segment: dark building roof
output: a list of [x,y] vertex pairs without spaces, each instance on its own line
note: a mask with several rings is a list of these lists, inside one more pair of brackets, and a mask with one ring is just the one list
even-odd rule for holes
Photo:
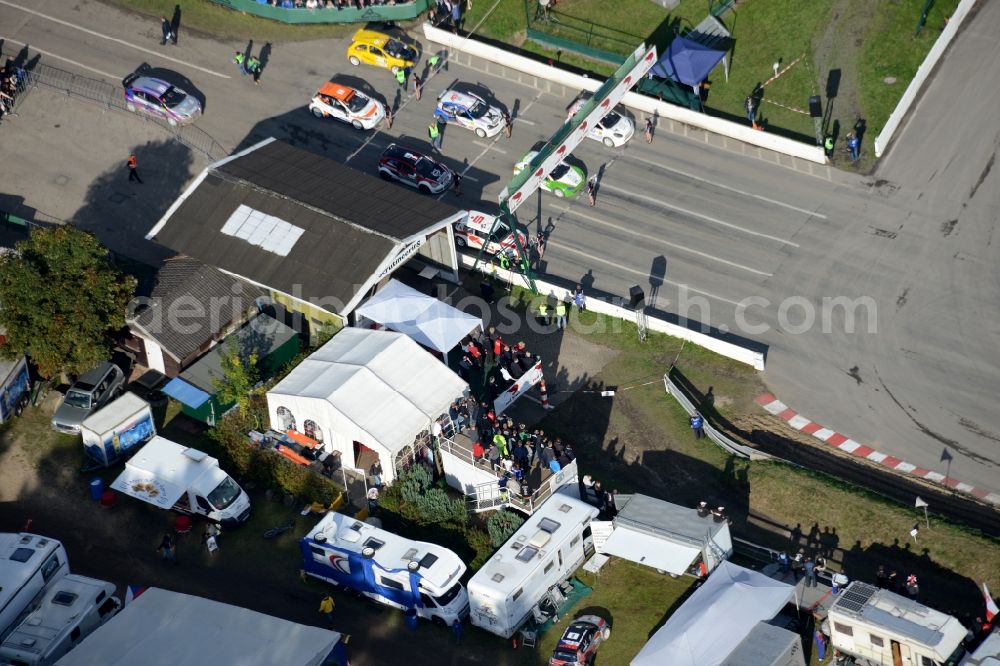
[[[338,313],[404,239],[419,234],[458,212],[456,208],[319,155],[272,140],[226,162],[209,167],[203,179],[157,229],[154,239],[167,247],[276,290],[307,300],[320,299],[317,305]],[[271,242],[253,237],[254,222],[233,221],[238,209],[265,219],[273,233]]]
[[[146,336],[155,339],[163,351],[181,363],[232,324],[241,321],[245,313],[254,306],[257,298],[265,295],[264,291],[190,257],[178,256],[166,261],[157,273],[156,280],[147,307],[131,318],[130,323]],[[168,316],[172,306],[180,308],[184,315],[177,325]],[[195,318],[190,314],[196,303],[203,308],[204,316]]]

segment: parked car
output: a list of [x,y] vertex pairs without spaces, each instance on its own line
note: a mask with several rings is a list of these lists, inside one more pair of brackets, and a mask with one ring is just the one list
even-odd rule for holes
[[386,115],[383,105],[354,88],[337,82],[326,82],[314,96],[309,106],[309,110],[316,118],[330,118],[350,124],[358,130],[370,129],[377,125]]
[[[560,162],[555,168],[546,175],[541,184],[541,188],[559,198],[576,196],[584,187],[586,183],[586,173],[579,167]],[[514,167],[515,176],[527,168],[532,159],[537,155],[537,151],[531,151],[519,162]]]
[[201,104],[197,99],[181,89],[165,81],[155,78],[131,74],[123,80],[124,92],[126,106],[130,112],[141,112],[155,117],[164,118],[171,125],[185,124],[194,121],[202,112]]
[[[629,118],[612,110],[590,128],[587,134],[588,138],[602,142],[606,147],[619,147],[625,144],[633,137],[635,130],[633,121]],[[581,93],[567,109],[568,118],[573,117],[590,98],[590,94]]]
[[394,180],[414,188],[425,194],[437,194],[446,190],[452,184],[453,174],[448,167],[430,157],[405,147],[391,143],[382,154],[378,167],[378,173],[384,180]]
[[596,615],[584,615],[570,623],[560,639],[549,661],[549,666],[588,666],[593,662],[599,647],[602,643],[610,638],[611,631],[606,620]]
[[414,66],[418,58],[418,53],[415,48],[387,34],[367,29],[360,29],[354,35],[347,51],[348,60],[352,65],[358,66],[362,63],[378,67],[389,69],[394,73],[399,69]]
[[117,365],[106,361],[81,375],[68,389],[61,404],[55,411],[51,420],[51,427],[60,432],[71,434],[79,433],[83,420],[88,416],[102,407],[120,394],[124,383],[124,373]]
[[[471,210],[463,221],[454,224],[455,243],[460,248],[470,248],[477,250],[485,249],[486,253],[493,255],[507,253],[512,256],[518,256],[519,252],[517,243],[510,228],[507,223],[490,214]],[[518,234],[521,248],[527,249],[527,235],[519,229]]]
[[503,119],[501,109],[491,106],[484,100],[475,94],[448,89],[438,97],[435,115],[450,124],[455,124],[473,131],[481,138],[493,137],[503,129]]

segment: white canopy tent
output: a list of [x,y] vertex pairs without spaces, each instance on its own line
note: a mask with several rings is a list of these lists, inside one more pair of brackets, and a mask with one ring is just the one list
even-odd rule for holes
[[419,433],[430,429],[432,421],[448,411],[448,406],[468,392],[468,384],[403,333],[346,327],[295,368],[266,395],[272,428],[278,431],[296,430],[321,442],[325,450],[341,453],[341,465],[355,467],[354,441],[375,451],[383,465],[387,482],[395,478],[394,462],[398,454],[412,444]]
[[788,603],[794,600],[794,587],[724,560],[704,583],[668,620],[653,636],[631,662],[631,666],[720,666],[759,622],[770,620]]
[[437,299],[422,293],[396,280],[392,279],[371,298],[355,310],[356,314],[392,330],[406,334],[422,346],[438,351],[445,355],[473,331],[482,326],[480,317],[466,313]]

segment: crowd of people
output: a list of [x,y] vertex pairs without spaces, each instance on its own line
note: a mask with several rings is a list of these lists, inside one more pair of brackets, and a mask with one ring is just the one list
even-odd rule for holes
[[0,118],[1,118],[13,113],[14,104],[18,95],[23,88],[26,80],[26,73],[22,68],[18,67],[14,59],[9,57],[0,75]]
[[449,25],[453,31],[457,31],[461,27],[464,11],[472,8],[472,1],[468,0],[468,5],[464,8],[465,0],[436,0],[436,7],[434,12],[431,17],[432,24],[438,27]]
[[512,345],[506,341],[496,331],[494,326],[475,335],[467,337],[461,344],[463,356],[459,363],[459,375],[468,382],[473,368],[483,371],[486,376],[486,395],[490,403],[538,362],[538,357],[528,350],[524,342],[520,341]]

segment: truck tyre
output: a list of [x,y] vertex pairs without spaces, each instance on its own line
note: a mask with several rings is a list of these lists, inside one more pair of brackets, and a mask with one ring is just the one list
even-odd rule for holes
[[456,246],[464,249],[468,245],[467,241],[465,237],[460,235],[456,235],[455,240]]

